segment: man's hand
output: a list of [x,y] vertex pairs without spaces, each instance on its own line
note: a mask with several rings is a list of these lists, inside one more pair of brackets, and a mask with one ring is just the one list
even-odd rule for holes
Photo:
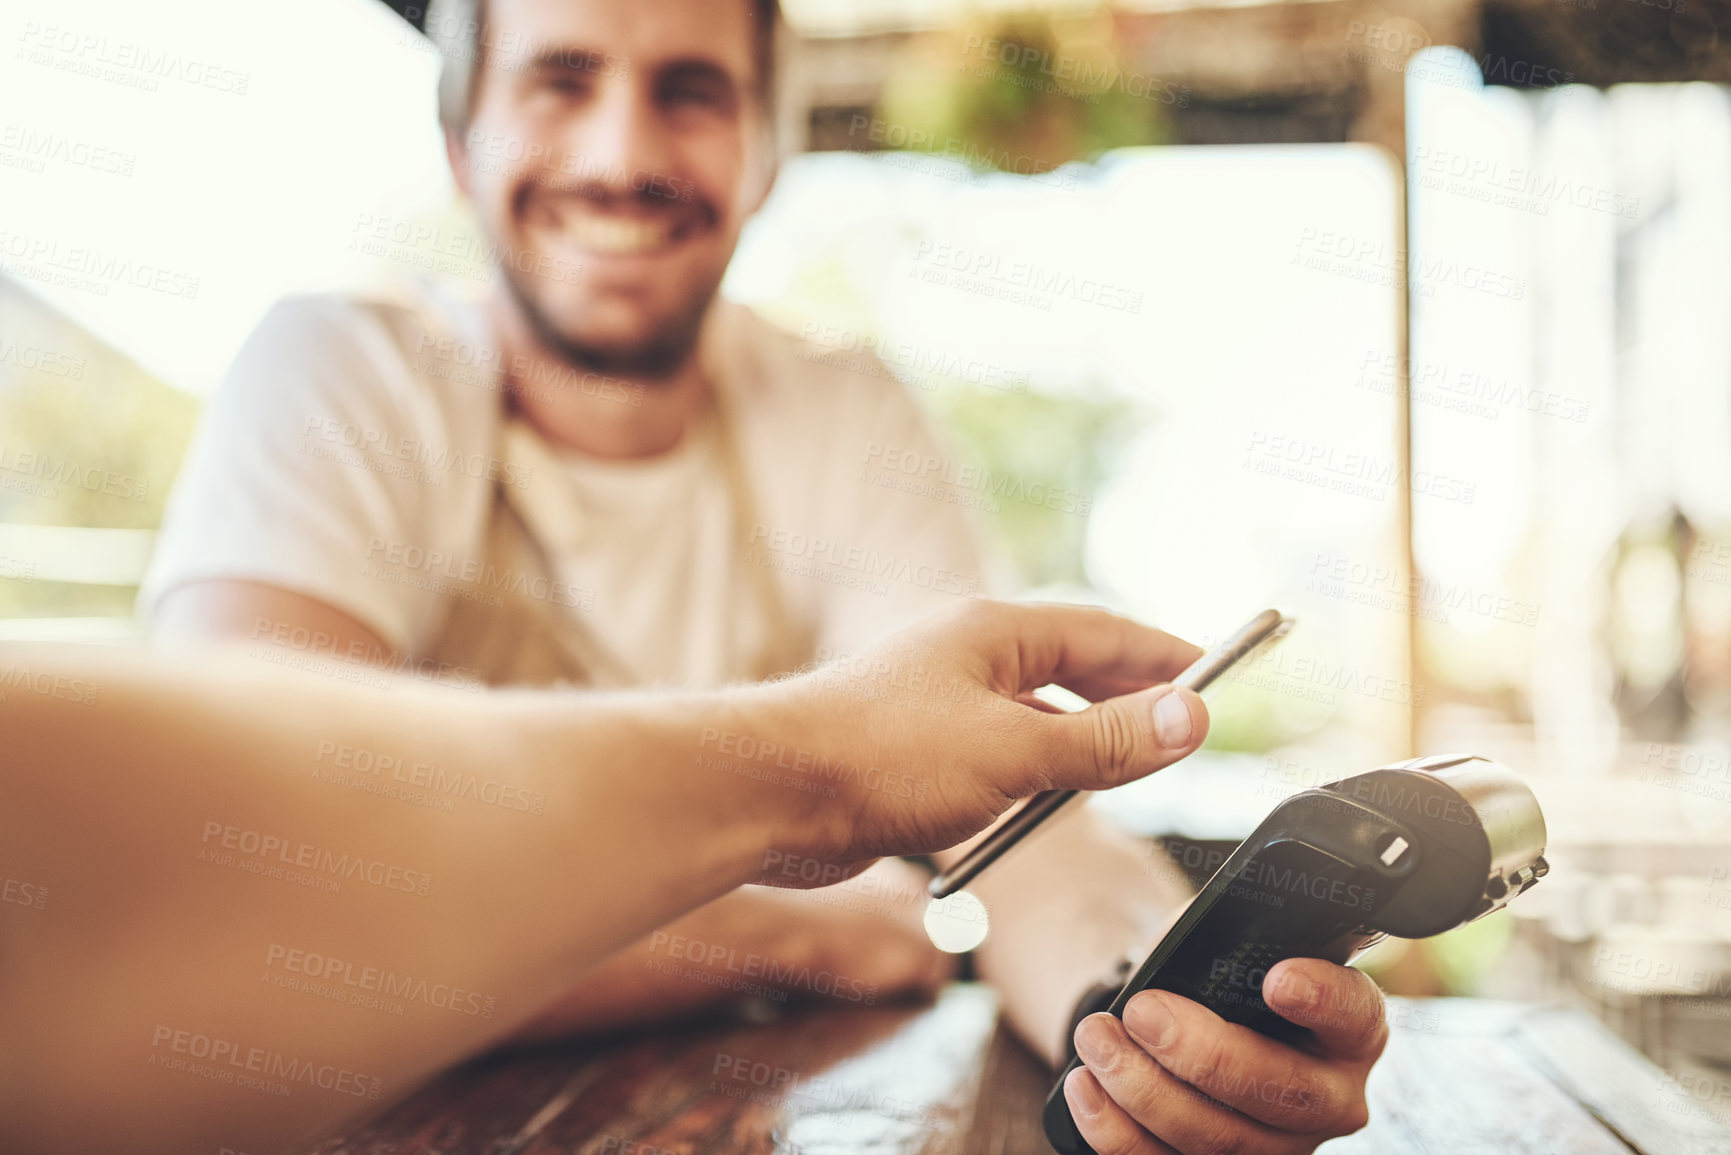
[[1222,1019],[1193,1001],[1164,991],[1145,991],[1128,1001],[1122,1022],[1110,1014],[1091,1015],[1078,1026],[1075,1041],[1084,1065],[1070,1074],[1063,1089],[1079,1131],[1099,1155],[1212,1155],[1226,1152],[1277,1155],[1310,1152],[1326,1140],[1359,1131],[1368,1120],[1364,1081],[1388,1039],[1381,992],[1364,973],[1313,959],[1291,959],[1269,970],[1262,991],[1269,1008],[1312,1033],[1297,1045],[1284,1044]]
[[[830,770],[822,792],[769,788],[764,796],[780,796],[778,845],[821,860],[854,866],[881,855],[942,850],[983,829],[1017,800],[1051,788],[1104,789],[1138,779],[1193,752],[1207,735],[1208,713],[1197,694],[1165,685],[1201,653],[1188,642],[1094,608],[1059,605],[1033,606],[978,601],[901,632],[859,657],[838,659],[806,676],[771,686],[747,724],[754,732],[733,741],[735,771],[755,771],[766,761],[794,771],[820,765]],[[1029,704],[1030,692],[1055,682],[1096,703],[1078,714],[1051,713]]]
[[[929,872],[893,857],[852,880],[817,891],[750,886],[733,891],[674,921],[582,974],[569,992],[512,1037],[516,1043],[591,1034],[673,1020],[739,997],[730,986],[702,980],[733,975],[724,963],[709,962],[710,948],[724,947],[735,968],[755,957],[772,965],[753,967],[754,983],[775,987],[774,975],[825,974],[846,977],[847,999],[864,990],[875,1004],[935,992],[954,975],[958,957],[938,951],[925,932],[922,921]],[[824,999],[820,990],[783,984],[790,1000]]]

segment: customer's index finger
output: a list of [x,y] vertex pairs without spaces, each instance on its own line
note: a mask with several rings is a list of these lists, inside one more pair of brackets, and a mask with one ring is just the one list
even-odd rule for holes
[[1017,617],[1014,625],[1019,639],[1017,669],[1012,671],[1013,693],[1023,693],[1054,682],[1090,700],[1105,700],[1171,680],[1204,653],[1199,647],[1172,635],[1094,607],[1053,604],[1008,606]]

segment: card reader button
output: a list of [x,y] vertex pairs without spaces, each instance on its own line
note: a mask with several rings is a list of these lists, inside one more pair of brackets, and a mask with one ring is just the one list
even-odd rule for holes
[[1385,868],[1396,871],[1403,871],[1412,866],[1416,856],[1412,843],[1400,833],[1392,830],[1385,830],[1378,838],[1375,844],[1375,852],[1379,863]]

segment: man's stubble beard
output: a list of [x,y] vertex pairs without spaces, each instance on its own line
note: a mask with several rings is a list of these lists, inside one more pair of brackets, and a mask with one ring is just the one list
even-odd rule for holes
[[627,348],[606,347],[584,341],[562,329],[530,293],[527,285],[520,278],[525,275],[505,261],[499,267],[509,294],[534,337],[547,351],[574,370],[622,378],[648,385],[670,379],[686,363],[695,350],[705,318],[719,290],[720,280],[696,297],[686,310],[660,326],[648,339]]

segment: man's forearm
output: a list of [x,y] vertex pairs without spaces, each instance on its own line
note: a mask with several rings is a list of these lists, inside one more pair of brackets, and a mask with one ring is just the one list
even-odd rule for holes
[[[738,997],[742,989],[780,1000],[834,999],[847,1004],[876,1003],[935,990],[955,972],[955,957],[938,952],[926,935],[922,921],[927,872],[901,860],[890,857],[854,879],[822,890],[796,890],[765,886],[740,887],[662,927],[584,973],[569,990],[514,1037],[519,1041],[566,1037],[664,1022]],[[776,854],[776,866],[788,865]]]
[[[1206,716],[1193,694],[1181,698],[1195,725],[1182,744],[1165,744],[1153,718],[1194,647],[1093,609],[972,604],[885,641],[860,674],[824,669],[788,682],[707,695],[473,694],[400,682],[372,690],[231,656],[194,665],[106,649],[0,647],[1,868],[48,901],[0,906],[0,1147],[29,1151],[276,1149],[295,1136],[333,1124],[494,1040],[550,1002],[585,968],[678,915],[763,873],[772,851],[820,866],[818,884],[890,854],[931,852],[977,832],[1015,799],[1049,788],[1101,789],[1142,776],[1187,754],[1205,736]],[[875,682],[912,670],[972,687],[942,720],[895,704]],[[1079,715],[1047,715],[1016,704],[1016,696],[1054,680],[1109,699]]]
[[[7,806],[0,809],[0,866],[47,889],[45,909],[4,916],[0,1114],[13,1127],[47,1126],[11,1149],[106,1149],[122,1134],[133,1151],[152,1149],[137,1121],[155,1119],[165,1134],[208,1136],[211,1149],[342,1119],[498,1036],[557,996],[575,974],[648,930],[752,877],[768,843],[770,798],[754,783],[698,768],[702,726],[679,719],[676,702],[545,695],[472,695],[402,686],[377,694],[235,664],[163,669],[135,654],[8,649],[2,662],[50,692],[13,686],[0,712]],[[408,781],[442,779],[454,809],[411,804],[365,788],[362,761]],[[355,1006],[320,996],[331,989],[401,1008],[383,1027]],[[592,885],[588,880],[616,877],[623,861],[643,886]],[[53,694],[56,678],[79,681],[78,701]],[[212,1095],[211,1079],[256,1088]],[[727,724],[713,696],[703,716]]]

